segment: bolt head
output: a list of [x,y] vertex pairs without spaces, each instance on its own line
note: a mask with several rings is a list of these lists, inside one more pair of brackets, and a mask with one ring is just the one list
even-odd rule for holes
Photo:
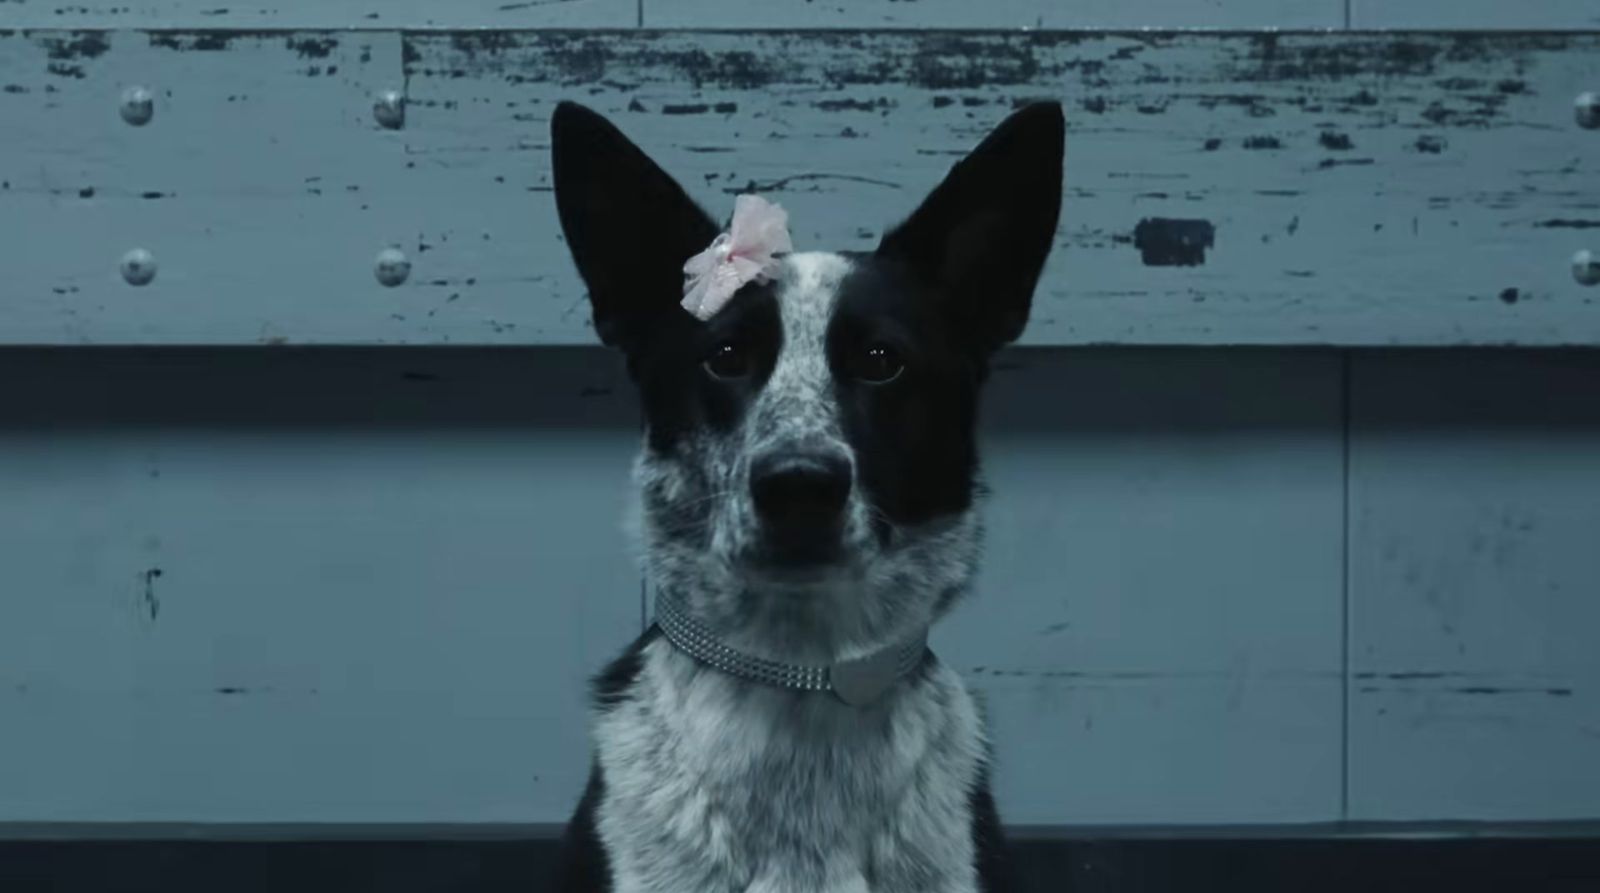
[[1584,92],[1577,97],[1574,103],[1574,112],[1576,121],[1580,127],[1587,129],[1600,129],[1600,93],[1592,92]]
[[120,115],[125,122],[133,126],[144,126],[153,118],[154,106],[154,98],[148,89],[140,86],[126,88],[122,95],[120,105]]
[[379,125],[384,128],[394,130],[401,129],[405,122],[405,101],[403,95],[397,91],[390,90],[380,94],[375,101],[373,109],[374,117]]
[[395,287],[404,283],[409,276],[411,269],[411,263],[404,253],[396,248],[388,248],[378,254],[375,265],[375,274],[378,281],[386,287]]
[[148,285],[155,279],[157,272],[157,264],[152,254],[144,249],[134,249],[124,255],[120,263],[120,271],[125,281],[132,286],[141,287]]
[[1587,286],[1600,285],[1600,255],[1590,250],[1579,250],[1573,255],[1572,262],[1573,275],[1576,281],[1582,285]]

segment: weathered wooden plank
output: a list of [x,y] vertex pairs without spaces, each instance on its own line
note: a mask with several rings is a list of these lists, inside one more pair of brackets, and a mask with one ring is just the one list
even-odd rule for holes
[[1332,28],[1343,23],[1343,0],[1200,0],[1178,3],[1163,0],[991,0],[979,3],[968,0],[919,0],[910,4],[901,0],[770,0],[758,4],[733,0],[643,0],[643,20],[646,27],[688,28],[902,28],[1177,29]]
[[359,822],[558,822],[577,800],[587,760],[586,679],[640,629],[638,574],[620,530],[638,419],[613,356],[548,349],[530,354],[233,352],[3,352],[0,375],[31,386],[0,388],[0,564],[6,568],[0,634],[0,821]]
[[[21,126],[0,148],[0,244],[38,245],[10,265],[11,297],[0,305],[0,343],[588,344],[587,308],[556,228],[547,169],[547,116],[557,100],[578,97],[611,115],[719,213],[752,183],[792,210],[799,247],[863,248],[912,207],[953,161],[1020,100],[1048,95],[1069,105],[1068,194],[1056,251],[1025,339],[1031,344],[1600,344],[1600,290],[1575,283],[1568,261],[1600,220],[1600,186],[1582,159],[1591,134],[1574,126],[1570,98],[1600,78],[1600,35],[1334,35],[834,33],[481,33],[407,35],[403,75],[389,65],[395,38],[382,34],[205,36],[118,34],[100,51],[74,50],[74,35],[16,34],[0,40],[0,113]],[[122,84],[144,80],[172,93],[146,128],[125,127],[111,108]],[[160,240],[161,275],[142,291],[121,283],[114,266],[124,250]],[[412,99],[404,131],[382,131],[370,120],[371,95],[400,81]],[[391,242],[409,251],[415,272],[404,288],[381,289],[370,273],[375,252]],[[301,58],[310,40],[337,40],[329,58]]]
[[998,371],[986,410],[985,472],[995,494],[986,508],[989,542],[976,595],[937,630],[935,647],[983,693],[995,727],[997,792],[1008,821],[1019,823],[1283,823],[1328,821],[1339,817],[1342,465],[1338,359],[1322,354],[1023,351]]
[[1352,383],[1350,808],[1356,819],[1552,820],[1600,816],[1600,775],[1593,769],[1600,742],[1600,654],[1594,632],[1600,625],[1600,394],[1600,356],[1589,354],[1472,354],[1356,356]]
[[638,0],[349,0],[280,0],[242,5],[212,0],[0,0],[0,28],[55,29],[102,28],[192,29],[266,28],[271,29],[413,28],[622,28],[636,26],[639,17]]
[[1517,3],[1504,0],[1350,0],[1351,26],[1359,28],[1447,29],[1452,28],[1525,30],[1545,29],[1600,30],[1600,7],[1591,0],[1541,0],[1537,2]]

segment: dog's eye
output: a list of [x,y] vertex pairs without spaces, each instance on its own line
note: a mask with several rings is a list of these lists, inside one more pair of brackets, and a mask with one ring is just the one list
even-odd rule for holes
[[869,346],[855,358],[851,372],[854,377],[862,381],[875,384],[887,383],[898,378],[905,368],[905,364],[899,353],[893,348],[883,344],[874,344]]
[[704,366],[708,373],[719,379],[732,379],[745,377],[750,371],[750,363],[748,355],[742,347],[732,342],[724,342],[713,349]]

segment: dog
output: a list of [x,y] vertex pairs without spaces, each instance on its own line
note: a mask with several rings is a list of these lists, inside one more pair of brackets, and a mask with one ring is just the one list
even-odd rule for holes
[[685,309],[685,262],[718,242],[723,229],[662,169],[600,114],[568,101],[552,113],[552,180],[562,231],[589,298],[598,339],[622,352],[645,414],[643,445],[634,467],[643,564],[657,599],[656,622],[592,682],[594,756],[586,789],[565,831],[559,890],[581,893],[999,893],[1013,886],[989,776],[990,751],[979,707],[959,677],[926,648],[926,633],[968,590],[982,545],[975,421],[992,354],[1021,335],[1059,221],[1065,127],[1059,103],[1024,105],[992,131],[873,252],[788,251],[706,319]]

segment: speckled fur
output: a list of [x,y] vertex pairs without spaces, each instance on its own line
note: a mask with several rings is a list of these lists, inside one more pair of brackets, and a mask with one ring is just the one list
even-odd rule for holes
[[[1009,115],[872,254],[787,254],[770,283],[748,285],[712,320],[694,320],[671,303],[683,261],[715,237],[718,225],[616,127],[583,107],[563,102],[552,118],[552,164],[563,231],[588,287],[597,335],[625,352],[644,401],[647,429],[635,472],[638,487],[637,534],[648,577],[729,646],[766,660],[815,665],[858,657],[902,641],[938,621],[969,587],[980,548],[975,427],[977,399],[991,352],[1019,336],[1056,227],[1065,124],[1059,104],[1035,104]],[[826,692],[800,692],[750,682],[705,666],[676,649],[653,627],[596,679],[593,720],[596,756],[588,787],[567,828],[562,890],[572,893],[1001,893],[1012,890],[1000,822],[989,787],[988,746],[978,705],[955,673],[926,651],[921,665],[868,707],[851,707]],[[754,509],[751,468],[759,458],[823,455],[852,474],[836,554],[830,530],[827,560],[770,561],[776,528]]]
[[[924,669],[870,709],[852,708],[825,694],[783,691],[708,670],[659,639],[645,646],[638,680],[620,704],[597,715],[595,735],[607,793],[598,810],[598,829],[612,857],[618,893],[681,891],[769,893],[971,893],[976,890],[969,799],[987,749],[978,710],[959,677],[930,656]],[[642,498],[644,551],[651,580],[683,595],[690,611],[719,631],[724,640],[748,652],[795,662],[816,663],[865,653],[928,625],[969,582],[982,532],[974,511],[917,529],[894,529],[885,548],[870,533],[871,509],[857,487],[850,500],[846,537],[852,558],[846,571],[807,583],[751,579],[736,561],[751,545],[753,510],[743,478],[750,457],[779,445],[824,443],[846,452],[823,348],[823,333],[848,259],[832,254],[801,254],[788,257],[778,287],[785,342],[776,367],[741,427],[728,437],[697,437],[675,456],[643,452],[636,467]],[[686,525],[684,506],[698,507]]]

